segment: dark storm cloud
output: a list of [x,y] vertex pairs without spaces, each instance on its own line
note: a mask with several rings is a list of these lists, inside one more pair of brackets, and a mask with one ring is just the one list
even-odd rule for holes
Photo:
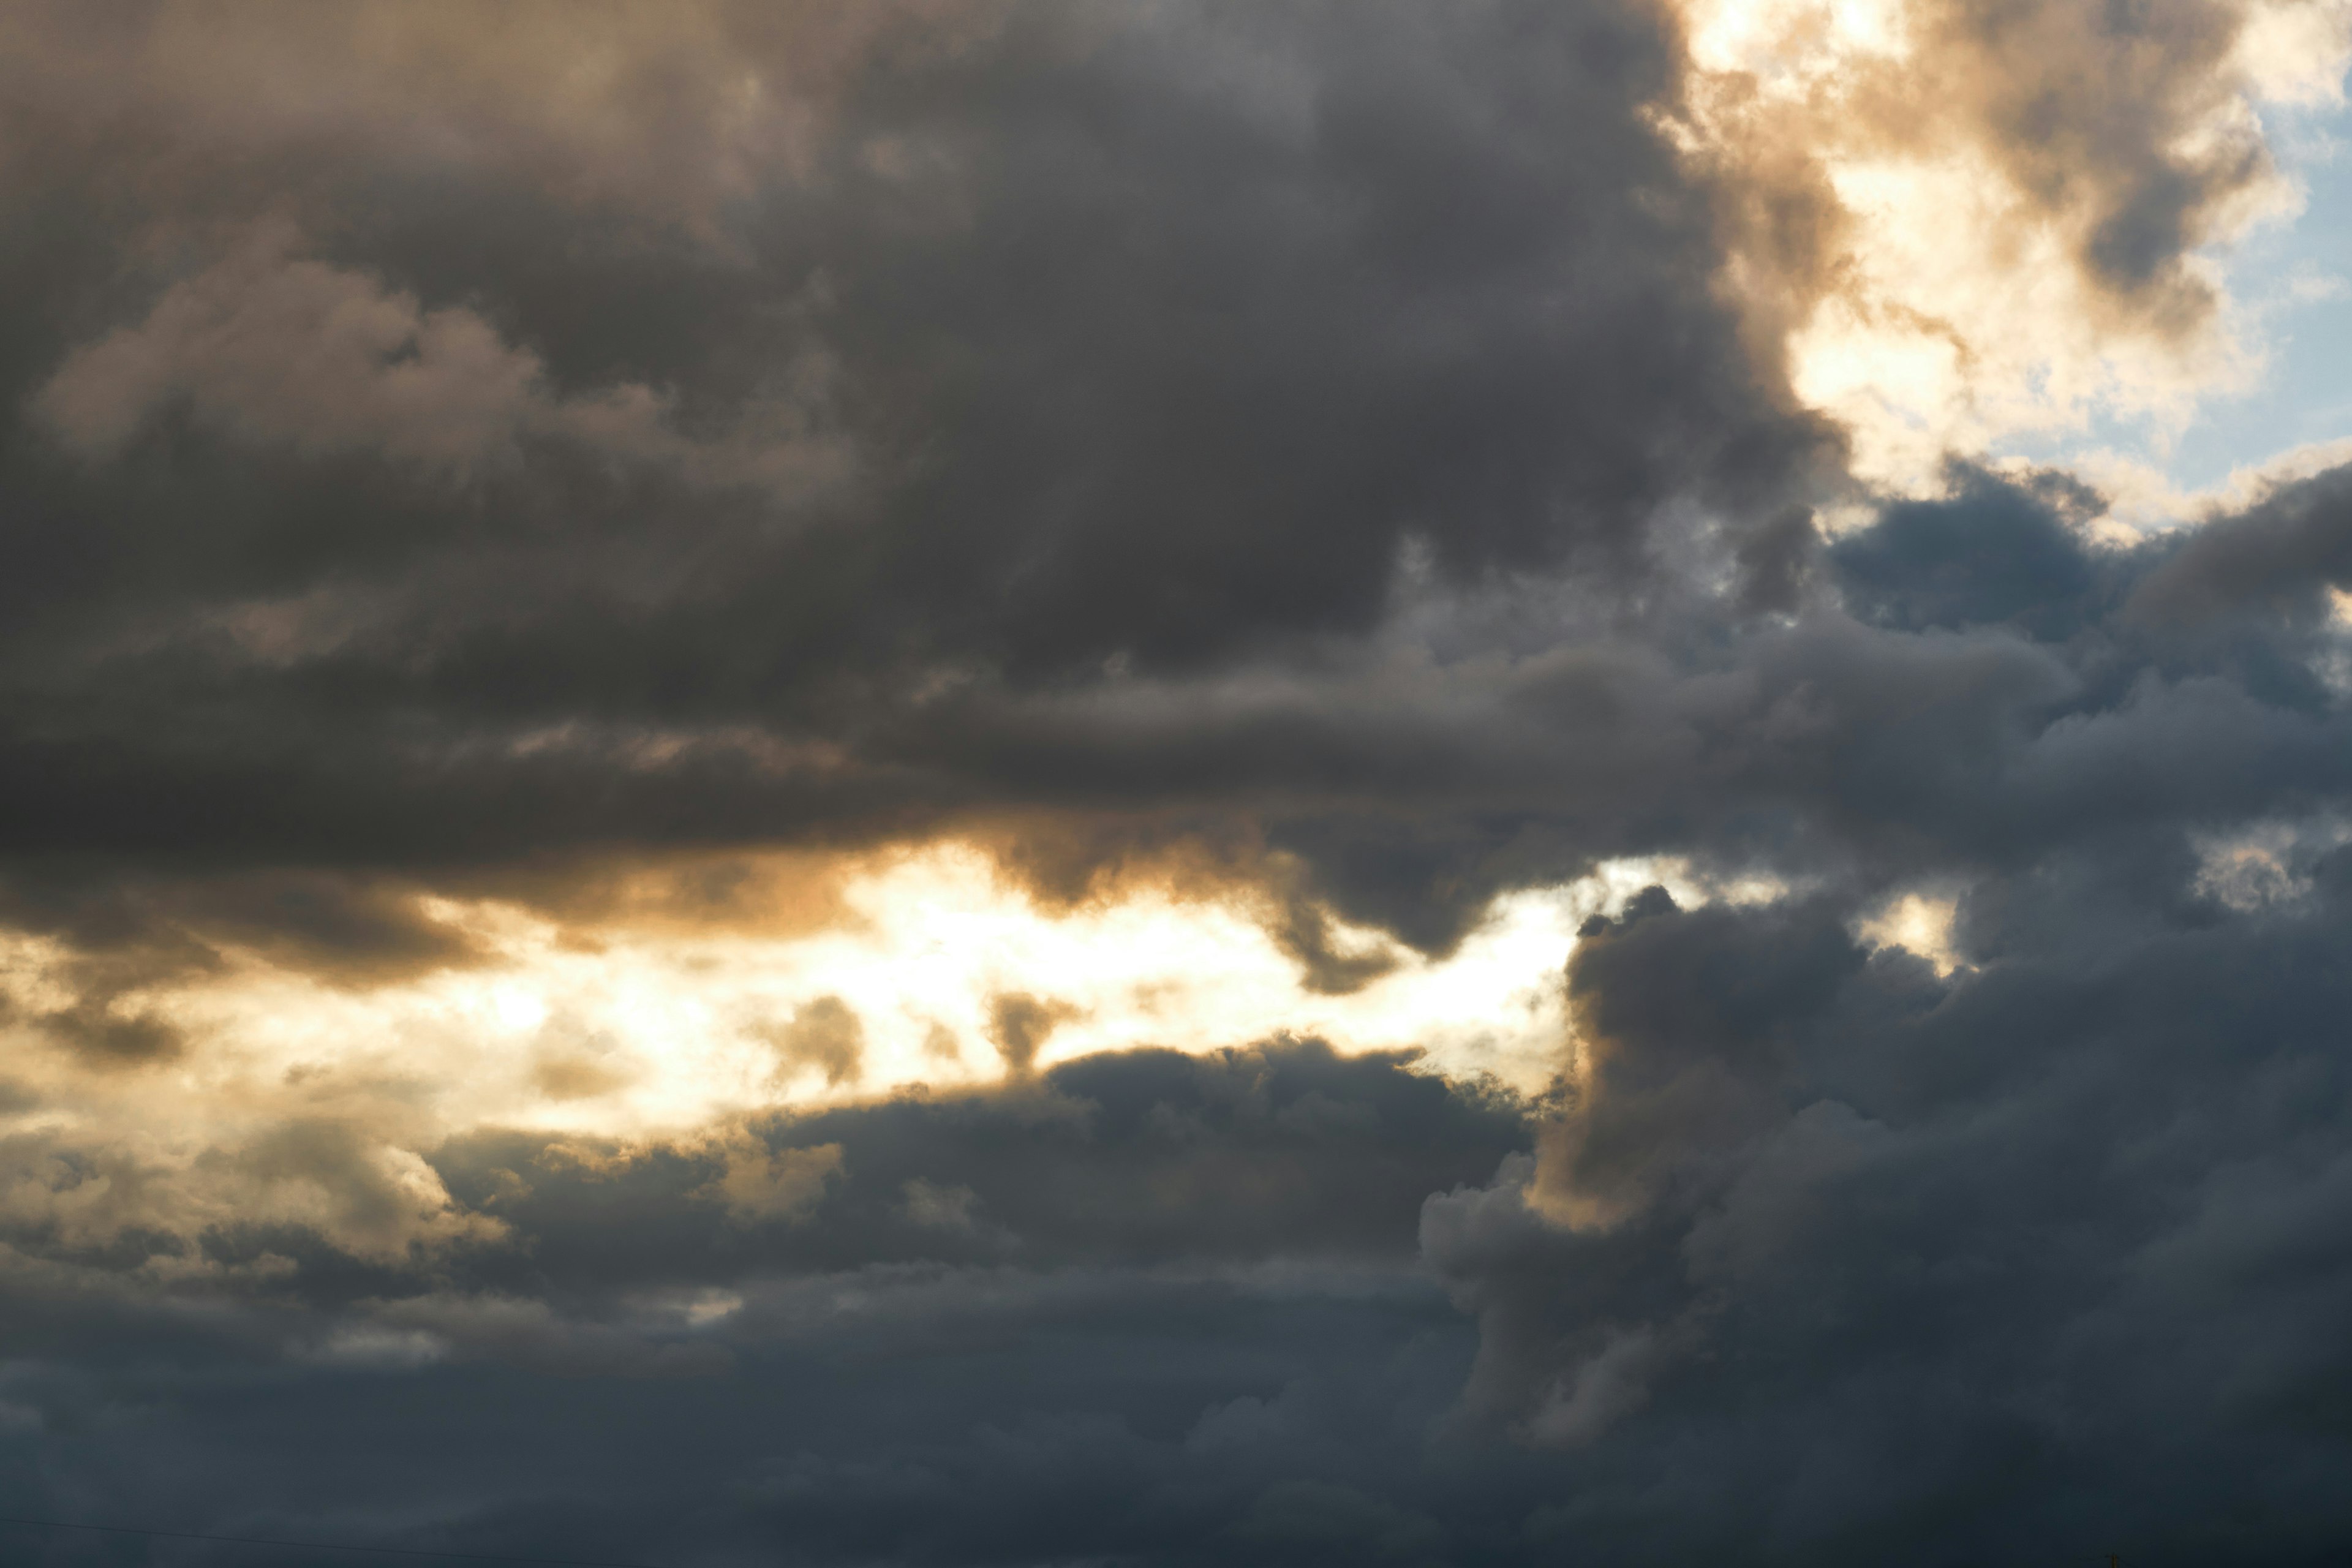
[[[261,211],[219,258],[156,269],[143,302],[105,268],[10,362],[11,765],[18,846],[336,861],[510,856],[537,845],[877,831],[1004,804],[963,758],[907,772],[892,765],[963,681],[1095,681],[1106,658],[1142,672],[1194,669],[1375,622],[1409,553],[1456,582],[1570,563],[1637,578],[1654,564],[1643,532],[1675,502],[1743,509],[1787,490],[1828,447],[1715,298],[1712,211],[1643,113],[1674,91],[1672,41],[1646,8],[1496,6],[1441,26],[1408,10],[1092,16],[1024,8],[957,47],[888,46],[830,83],[805,165],[727,212],[725,244],[657,244],[601,205],[568,205],[488,161],[448,169],[426,199],[390,147],[381,174],[356,153],[342,184],[307,175],[288,218]],[[46,267],[45,226],[22,230],[15,266]],[[35,93],[19,112],[73,121],[73,107]]]
[[[147,1300],[146,1267],[197,1249],[219,1261],[265,1265],[219,1289],[292,1310],[341,1309],[363,1297],[408,1323],[434,1300],[562,1300],[592,1314],[620,1312],[635,1292],[679,1292],[866,1268],[1050,1269],[1297,1261],[1403,1268],[1413,1257],[1415,1215],[1423,1194],[1485,1177],[1527,1138],[1526,1106],[1506,1090],[1411,1071],[1412,1052],[1341,1057],[1322,1042],[1285,1039],[1196,1057],[1145,1048],[1078,1058],[985,1090],[910,1091],[836,1110],[754,1118],[721,1136],[642,1143],[512,1130],[467,1134],[430,1153],[452,1212],[420,1215],[415,1176],[376,1159],[365,1127],[329,1117],[285,1122],[182,1180],[85,1152],[68,1130],[19,1133],[17,1165],[79,1203],[40,1215],[25,1205],[5,1237],[16,1258],[89,1270],[82,1289],[98,1302]],[[253,1183],[243,1202],[199,1209],[193,1233],[180,1203],[209,1173]],[[261,1188],[291,1184],[310,1199],[262,1218]],[[803,1008],[803,1028],[838,1029],[835,1007]],[[91,1210],[111,1204],[115,1223],[98,1246]],[[759,1184],[763,1177],[778,1203],[740,1203]]]
[[484,1258],[485,1282],[520,1289],[527,1278],[576,1290],[617,1283],[625,1265],[645,1281],[674,1278],[703,1258],[733,1252],[766,1267],[851,1268],[867,1262],[1016,1263],[1030,1267],[1276,1257],[1406,1258],[1413,1249],[1413,1216],[1423,1194],[1491,1174],[1497,1160],[1524,1142],[1523,1109],[1509,1095],[1413,1074],[1395,1056],[1339,1057],[1320,1042],[1280,1042],[1197,1058],[1145,1049],[1086,1058],[1012,1079],[1001,1092],[901,1095],[867,1106],[784,1118],[755,1130],[761,1145],[781,1151],[838,1146],[840,1179],[819,1204],[730,1242],[717,1206],[689,1202],[733,1150],[677,1149],[615,1165],[578,1164],[563,1142],[517,1132],[481,1135],[442,1152],[435,1163],[457,1200],[497,1215],[533,1239],[523,1253]]
[[[1662,912],[1601,934],[1570,968],[1602,1065],[1535,1160],[1494,1187],[1431,1200],[1423,1239],[1485,1330],[1472,1399],[1563,1449],[1569,1476],[1549,1525],[1609,1560],[1654,1561],[1734,1549],[1756,1561],[1867,1561],[1895,1551],[1949,1563],[2031,1554],[2060,1541],[2102,1542],[2150,1561],[2316,1562],[2348,1522],[2326,1473],[2349,1442],[2337,1336],[2352,1271],[2338,1229],[2347,1105],[2337,1032],[2346,909],[2326,899],[2247,916],[2104,904],[2078,871],[2049,868],[1969,908],[1964,941],[1983,966],[1942,979],[1908,954],[1864,956],[1815,910]],[[1670,1471],[1693,1489],[1654,1490]]]
[[[1420,1281],[1239,1276],[1181,1279],[1108,1276],[1001,1300],[1002,1315],[970,1310],[990,1282],[960,1280],[965,1331],[944,1342],[896,1343],[888,1333],[763,1345],[716,1376],[557,1376],[509,1365],[314,1367],[292,1384],[256,1367],[224,1398],[221,1384],[125,1368],[97,1379],[21,1373],[7,1384],[8,1407],[47,1422],[38,1437],[0,1433],[0,1462],[23,1478],[36,1442],[63,1496],[133,1492],[172,1518],[214,1517],[238,1533],[356,1540],[415,1548],[663,1562],[1038,1562],[1124,1557],[1189,1563],[1430,1561],[1452,1544],[1508,1536],[1466,1511],[1440,1527],[1430,1513],[1413,1426],[1450,1399],[1468,1354],[1467,1331],[1439,1294]],[[409,1518],[386,1525],[373,1511],[391,1493],[413,1500]],[[6,1542],[19,1551],[73,1551],[17,1528]],[[828,1293],[880,1294],[855,1278],[826,1281]],[[135,1436],[108,1410],[140,1405]],[[236,1363],[215,1350],[205,1363],[222,1373]],[[319,1424],[321,1400],[340,1417]]]
[[[1934,876],[2014,866],[2087,834],[2211,829],[2271,814],[2308,813],[2340,793],[2352,745],[2336,694],[2342,640],[2315,584],[2264,562],[2325,550],[2333,475],[2195,532],[2125,550],[2090,544],[2079,526],[2096,500],[2057,475],[2014,480],[1963,469],[1949,500],[1902,503],[1828,548],[1797,538],[1789,568],[1806,598],[1800,613],[1726,622],[1719,601],[1663,603],[1649,618],[1601,617],[1554,599],[1524,606],[1559,643],[1438,660],[1400,638],[1338,668],[1169,681],[1129,676],[1101,689],[1037,692],[983,683],[940,704],[923,755],[973,757],[1002,790],[1097,807],[1126,790],[1200,800],[1221,790],[1255,800],[1270,842],[1304,858],[1308,891],[1414,939],[1442,946],[1495,889],[1575,875],[1599,856],[1672,850],[1774,864],[1790,875]],[[2253,571],[2297,595],[2297,613],[2281,616],[2258,602],[2223,628],[2164,607],[2223,594]]]
[[[551,852],[685,842],[866,841],[1039,809],[1103,821],[1107,853],[1185,826],[1307,858],[1276,924],[1317,985],[1344,990],[1379,967],[1331,951],[1318,901],[1442,947],[1491,890],[1518,879],[1877,787],[1837,773],[1914,743],[1881,718],[1896,708],[1998,745],[2075,672],[2031,666],[2011,644],[1876,647],[1816,617],[1714,637],[1724,615],[1820,607],[1801,506],[1831,450],[1717,297],[1726,197],[1692,184],[1644,113],[1675,95],[1672,39],[1645,10],[1489,7],[1442,27],[1402,12],[1339,23],[1318,9],[1108,19],[1016,10],[929,48],[895,22],[835,61],[787,173],[722,211],[725,240],[656,237],[623,193],[538,188],[483,142],[424,189],[406,144],[310,169],[271,210],[223,210],[228,237],[169,267],[87,268],[78,294],[46,247],[100,243],[101,220],[28,223],[12,262],[56,304],[11,364],[7,798],[15,854],[310,866],[471,866]],[[1892,631],[2035,625],[2004,594],[2076,614],[2092,564],[2049,505],[1984,481],[1961,501],[1905,510],[1836,555],[1849,603]],[[2188,110],[2133,78],[2104,89],[2137,129],[2083,133],[2120,158]],[[1350,637],[1434,595],[1438,658]],[[2227,28],[2169,18],[2156,79],[2179,84]],[[1693,591],[1690,574],[1722,566],[1738,581],[1734,607]],[[17,112],[73,126],[74,105],[28,93]],[[13,170],[16,183],[70,205],[51,172]],[[1979,602],[1921,599],[1923,571]],[[1711,543],[1694,506],[1730,520]]]
[[2165,567],[2139,588],[2137,608],[2161,622],[2203,623],[2235,613],[2253,619],[2256,636],[2275,618],[2307,623],[2326,609],[2325,590],[2352,580],[2352,470],[2338,468],[2283,489],[2238,518],[2200,531]]
[[[126,8],[0,17],[9,146],[0,150],[0,918],[57,961],[5,1019],[33,1069],[200,1087],[208,1064],[149,992],[253,957],[340,995],[486,956],[430,897],[487,891],[592,919],[740,921],[726,852],[971,836],[1055,899],[1155,869],[1242,887],[1316,992],[1360,989],[1399,960],[1339,942],[1339,914],[1441,951],[1499,893],[1653,853],[1782,892],[1685,909],[1660,889],[1589,928],[1562,976],[1579,1031],[1541,1104],[1308,1043],[1036,1063],[1070,1003],[1007,990],[990,1011],[1005,1083],[623,1138],[422,1129],[437,1086],[403,1079],[226,1128],[109,1128],[12,1077],[0,1160],[0,1513],[139,1518],[239,1533],[680,1562],[1953,1563],[2121,1550],[2128,1562],[2325,1562],[2348,1534],[2346,1016],[2352,650],[2327,590],[2352,579],[2344,470],[2127,549],[2093,542],[2101,500],[2070,478],[1973,469],[1832,540],[1811,509],[1856,498],[1726,268],[1779,196],[1792,300],[1834,285],[1822,171],[1801,158],[1760,197],[1660,129],[1685,84],[1671,16],[1599,1],[1458,6],[677,8],[346,13]],[[2206,6],[1938,11],[1945,90],[1895,107],[1991,152],[2122,315],[2186,331],[2207,305],[2186,257],[2263,168],[2246,145],[2190,147],[2237,21]],[[835,996],[753,1021],[783,1082],[863,1085],[866,1022]],[[593,1037],[558,1018],[528,1043],[530,1080],[551,1105],[590,1105],[615,1081]],[[1948,954],[1864,942],[1903,893],[1951,901]],[[611,889],[667,854],[685,867],[653,915]]]
[[[93,1486],[124,1486],[178,1518],[202,1512],[223,1530],[478,1550],[578,1550],[584,1540],[740,1552],[962,1561],[1066,1549],[1288,1561],[1437,1530],[1390,1489],[1418,1495],[1419,1429],[1454,1398],[1470,1348],[1468,1328],[1412,1264],[1422,1195],[1482,1179],[1527,1139],[1525,1107],[1506,1095],[1414,1073],[1399,1055],[1341,1058],[1319,1043],[1283,1041],[1194,1058],[1145,1050],[1080,1058],[995,1090],[921,1096],[762,1122],[740,1142],[629,1150],[516,1131],[468,1137],[433,1156],[457,1199],[499,1220],[452,1252],[374,1247],[400,1204],[343,1129],[296,1128],[244,1158],[373,1195],[317,1225],[229,1227],[200,1238],[210,1258],[263,1262],[194,1318],[148,1283],[180,1245],[133,1232],[101,1254],[20,1228],[8,1237],[19,1281],[5,1307],[21,1358],[0,1381],[0,1465],[40,1450],[69,1480],[0,1472],[12,1499],[37,1488],[57,1506]],[[752,1147],[772,1155],[832,1149],[836,1178],[805,1208],[746,1219],[721,1204],[717,1179]],[[194,1481],[268,1451],[283,1489],[235,1489],[235,1530]],[[337,1497],[382,1494],[387,1481],[416,1499],[423,1523],[379,1525],[341,1517]],[[486,1413],[500,1404],[533,1435],[520,1449],[490,1440]],[[440,1441],[393,1436],[442,1423]]]
[[[542,1136],[478,1139],[436,1156],[456,1192],[508,1217],[513,1235],[419,1274],[277,1237],[306,1282],[278,1310],[314,1366],[292,1381],[256,1342],[85,1305],[68,1328],[18,1294],[16,1342],[37,1355],[97,1341],[144,1350],[75,1374],[20,1360],[0,1395],[47,1458],[51,1499],[105,1485],[223,1528],[520,1552],[629,1541],[632,1554],[965,1562],[1066,1555],[1161,1561],[1549,1561],[1569,1547],[1600,1562],[1984,1560],[2082,1543],[2153,1562],[2322,1562],[2343,1530],[2345,1251],[2345,911],[2320,883],[2271,909],[2160,910],[2105,895],[2114,866],[2050,865],[1969,900],[1959,972],[1853,944],[1833,902],[1684,910],[1654,893],[1585,940],[1569,973],[1596,1067],[1526,1157],[1519,1115],[1380,1062],[1287,1047],[1194,1061],[1152,1055],[1093,1058],[992,1095],[906,1101],[773,1123],[771,1148],[841,1147],[842,1182],[803,1218],[731,1227],[703,1191],[717,1154],[567,1166]],[[1455,1319],[1398,1260],[1417,1210],[1425,1258],[1473,1320]],[[429,1522],[386,1532],[342,1513],[390,1489]],[[535,1438],[520,1451],[477,1437],[521,1414]],[[239,1499],[231,1516],[205,1501],[195,1476]]]
[[1900,503],[1887,508],[1872,527],[1841,542],[1830,552],[1850,609],[1861,617],[1907,631],[2006,623],[2042,640],[2061,640],[2081,623],[2097,571],[2077,532],[2066,524],[2097,510],[2097,499],[2055,475],[2042,475],[2028,488],[1978,471],[1961,470],[1951,500]]

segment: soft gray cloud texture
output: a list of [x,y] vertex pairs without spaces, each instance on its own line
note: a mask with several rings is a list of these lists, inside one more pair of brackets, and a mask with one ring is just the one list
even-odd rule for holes
[[[2134,537],[2085,479],[1950,452],[1928,490],[1874,489],[1845,428],[1801,396],[1801,330],[1871,296],[1838,159],[1959,156],[2000,199],[2018,276],[2064,275],[2101,342],[2202,343],[2222,309],[2197,255],[2272,192],[2241,7],[1907,6],[1915,43],[1800,104],[1690,57],[1701,12],[1631,1],[1051,5],[13,7],[0,30],[0,1513],[389,1546],[694,1563],[1599,1563],[2335,1561],[2352,1534],[2352,1134],[2342,956],[2352,931],[2352,479],[2334,469]],[[561,999],[520,1036],[530,1114],[467,1122],[467,1079],[365,1007],[394,983],[498,975],[508,938],[457,910],[524,910],[583,953],[630,931],[849,931],[841,866],[946,839],[982,845],[1038,900],[1081,914],[1140,886],[1242,912],[1325,998],[1457,949],[1500,896],[1642,860],[1723,896],[1618,899],[1556,961],[1572,1026],[1540,1090],[1276,1032],[1190,1057],[1151,1042],[1065,1060],[1085,976],[990,983],[973,1039],[931,1021],[927,1060],[1002,1066],[998,1081],[924,1089],[880,1074],[876,1012],[844,983],[769,1015],[683,1003],[662,1022],[753,1041],[751,1098],[713,1120],[595,1124],[642,1069]],[[351,1024],[339,1049],[234,1093],[258,1049],[183,1004],[252,973]],[[238,1562],[230,1550],[0,1530],[0,1558],[62,1563]]]

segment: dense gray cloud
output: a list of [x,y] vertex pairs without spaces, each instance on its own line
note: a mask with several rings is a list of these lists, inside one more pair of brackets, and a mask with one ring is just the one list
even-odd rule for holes
[[[1087,1058],[989,1092],[907,1098],[753,1126],[730,1144],[627,1149],[519,1132],[467,1138],[433,1155],[457,1203],[496,1221],[451,1250],[371,1251],[340,1215],[271,1226],[225,1224],[200,1241],[213,1257],[278,1259],[221,1288],[197,1316],[156,1292],[135,1232],[101,1255],[16,1227],[10,1328],[6,1512],[79,1506],[110,1485],[236,1532],[605,1555],[635,1547],[959,1559],[1060,1551],[1295,1552],[1297,1532],[1341,1554],[1412,1513],[1364,1492],[1414,1473],[1418,1427],[1451,1402],[1470,1348],[1469,1329],[1413,1263],[1422,1195],[1482,1180],[1526,1140],[1525,1107],[1507,1095],[1446,1084],[1394,1057],[1342,1058],[1318,1043],[1276,1042],[1198,1059],[1150,1051]],[[833,1176],[814,1203],[790,1213],[745,1214],[718,1184],[751,1147],[778,1158],[825,1149]],[[270,1152],[326,1180],[354,1153],[331,1129],[312,1130]],[[338,1496],[383,1496],[391,1451],[413,1523],[352,1518]],[[203,1506],[208,1475],[235,1481],[235,1519]],[[492,1432],[500,1404],[535,1435],[517,1449]],[[259,1492],[243,1476],[251,1463],[279,1477]],[[189,1378],[230,1393],[235,1416]]]
[[[2307,1564],[2341,1555],[2352,1436],[2352,1168],[2339,959],[2352,930],[2352,470],[2318,474],[2170,533],[2118,544],[2082,479],[1951,459],[1938,496],[1875,496],[1845,473],[1843,434],[1793,395],[1780,334],[1843,279],[1826,177],[1795,148],[1693,151],[1684,16],[1635,0],[1468,5],[686,6],[258,12],[26,6],[0,27],[0,1512],[403,1546],[689,1563],[1966,1563],[2034,1556]],[[749,930],[752,856],[845,856],[956,835],[1071,910],[1132,879],[1235,900],[1318,997],[1349,996],[1464,942],[1496,895],[1669,856],[1717,900],[1644,892],[1590,923],[1559,976],[1574,1026],[1542,1094],[1287,1037],[1195,1056],[1137,1047],[1055,1062],[1085,1009],[1043,980],[990,981],[977,1040],[931,1024],[936,1061],[998,1060],[992,1088],[892,1089],[845,981],[747,1021],[761,1092],[839,1101],[601,1134],[576,1129],[627,1077],[588,1026],[558,1011],[528,1041],[538,1117],[447,1131],[448,1085],[374,1039],[363,1093],[285,1072],[281,1099],[230,1116],[205,1095],[241,1046],[165,1005],[167,989],[249,967],[353,1011],[383,987],[504,961],[446,900],[532,910],[583,952],[625,925]],[[2211,309],[2191,253],[2267,174],[2259,144],[2187,139],[2228,100],[2236,11],[2047,5],[1921,13],[1948,93],[1904,134],[1957,138],[2011,179],[2120,321],[2185,333]],[[57,1563],[235,1561],[226,1550],[22,1534],[0,1554]],[[101,1126],[62,1084],[185,1094],[186,1126]]]
[[1908,954],[1864,955],[1819,909],[1648,913],[1579,950],[1571,982],[1588,1000],[1605,1065],[1535,1156],[1491,1187],[1431,1200],[1423,1240],[1485,1332],[1471,1399],[1561,1454],[1570,1476],[1551,1526],[1633,1561],[1733,1551],[1754,1561],[1870,1561],[1892,1552],[1957,1563],[2080,1547],[2149,1561],[2321,1562],[2352,1526],[2330,1479],[2348,1443],[2339,1322],[2352,1279],[2340,1235],[2346,1095],[2335,1034],[2346,911],[2331,900],[2231,919],[2213,906],[2151,911],[2090,883],[2142,869],[2051,866],[1974,903],[1965,925],[1974,966],[1944,980]]
[[[26,344],[5,368],[13,428],[13,809],[49,849],[334,858],[509,856],[536,845],[890,829],[899,817],[1002,807],[1004,794],[929,739],[955,733],[971,681],[1098,685],[1105,662],[1148,676],[1373,625],[1408,557],[1456,582],[1578,561],[1614,580],[1654,567],[1643,532],[1679,503],[1746,510],[1789,492],[1834,443],[1744,351],[1734,312],[1715,298],[1711,206],[1642,112],[1673,92],[1671,37],[1638,5],[1557,16],[1505,5],[1441,28],[1405,12],[1341,24],[1316,9],[1108,18],[1028,9],[959,48],[895,50],[831,87],[811,163],[728,216],[726,244],[664,246],[492,168],[456,170],[429,200],[394,183],[354,211],[331,189],[229,229],[225,259],[141,269],[159,290],[117,325]],[[110,269],[49,316],[81,322],[137,287]],[[20,249],[28,272],[73,229]]]

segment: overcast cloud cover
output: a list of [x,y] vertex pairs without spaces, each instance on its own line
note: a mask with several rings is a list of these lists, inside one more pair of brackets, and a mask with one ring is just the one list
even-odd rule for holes
[[[0,1515],[228,1535],[653,1563],[1264,1564],[2341,1563],[2352,1526],[2352,447],[2253,453],[2228,487],[2184,494],[2163,464],[2200,409],[2255,386],[2289,321],[2231,291],[2231,247],[2291,223],[2339,105],[2352,17],[2340,0],[1570,0],[551,5],[20,4],[0,24]],[[247,1563],[258,1549],[0,1525],[0,1558],[56,1565]]]

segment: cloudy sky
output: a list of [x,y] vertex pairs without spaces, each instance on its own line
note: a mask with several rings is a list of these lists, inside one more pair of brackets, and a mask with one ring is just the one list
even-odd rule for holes
[[[0,1516],[225,1536],[656,1564],[1852,1564],[2339,1563],[2352,1528],[2352,21],[2347,0],[978,0],[289,5],[4,1],[0,75]],[[7,1523],[0,1559],[63,1567],[393,1560]]]

